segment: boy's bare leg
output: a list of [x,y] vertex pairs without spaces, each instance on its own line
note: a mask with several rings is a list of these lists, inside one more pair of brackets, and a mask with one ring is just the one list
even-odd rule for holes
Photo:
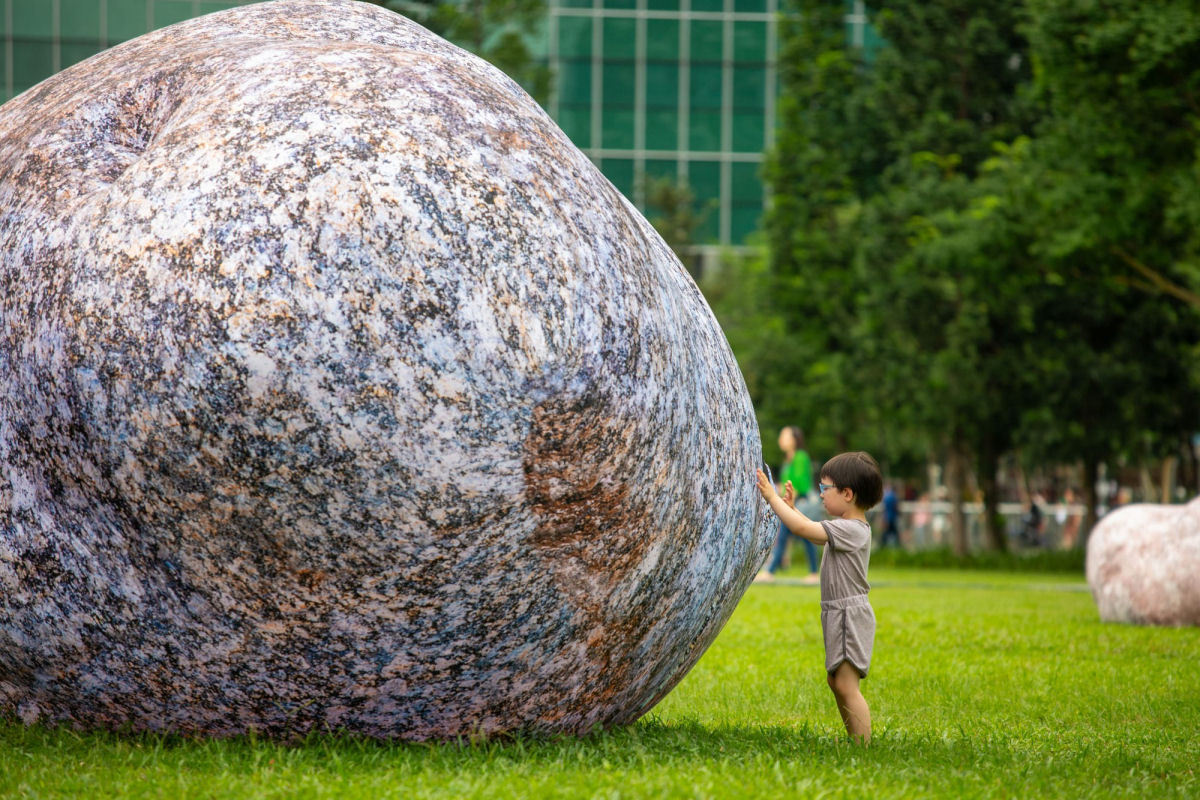
[[828,682],[835,695],[840,715],[851,738],[864,744],[869,743],[871,735],[871,719],[869,707],[860,690],[860,677],[856,668],[848,662],[843,661],[833,673],[828,674]]

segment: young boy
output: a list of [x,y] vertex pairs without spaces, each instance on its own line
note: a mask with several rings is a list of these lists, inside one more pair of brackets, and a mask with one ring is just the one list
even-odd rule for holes
[[820,568],[821,618],[825,645],[827,678],[849,736],[865,744],[870,741],[871,729],[870,710],[860,690],[860,679],[866,677],[872,653],[875,629],[875,616],[868,600],[867,570],[871,544],[871,530],[864,513],[879,502],[882,494],[882,479],[877,462],[866,452],[851,452],[838,455],[826,462],[821,469],[819,489],[825,510],[832,519],[821,522],[813,521],[794,508],[796,491],[790,482],[785,486],[784,497],[780,497],[762,470],[757,471],[757,488],[784,524],[792,533],[818,544],[826,544]]

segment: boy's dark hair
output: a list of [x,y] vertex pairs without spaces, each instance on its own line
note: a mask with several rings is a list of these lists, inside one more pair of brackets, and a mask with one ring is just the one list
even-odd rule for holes
[[882,478],[879,466],[872,456],[862,451],[839,454],[825,462],[820,471],[821,478],[829,478],[837,488],[850,488],[854,494],[854,503],[859,509],[867,510],[879,503],[882,497]]

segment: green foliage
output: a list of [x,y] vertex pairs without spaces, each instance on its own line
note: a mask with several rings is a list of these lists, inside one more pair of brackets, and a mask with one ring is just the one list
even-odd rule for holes
[[1156,276],[1193,292],[1200,288],[1200,273],[1195,255],[1200,229],[1194,188],[1197,175],[1197,128],[1200,123],[1200,12],[1192,2],[1177,1],[1148,4],[1122,0],[1100,4],[1086,0],[1030,0],[1030,33],[1038,53],[1038,84],[1048,111],[1040,132],[1046,160],[1055,168],[1054,181],[1046,183],[1049,203],[1071,203],[1072,212],[1044,243],[1046,255],[1059,259],[1075,257],[1092,269],[1120,266],[1129,279],[1150,288]]
[[[874,21],[886,43],[871,64],[847,44],[838,4],[793,0],[780,51],[780,132],[764,172],[773,192],[766,227],[770,261],[735,267],[727,282],[750,285],[713,299],[743,365],[753,374],[752,391],[768,443],[783,424],[801,424],[817,444],[816,460],[849,446],[873,450],[891,473],[913,477],[926,457],[968,456],[988,505],[995,510],[997,463],[1008,452],[1045,465],[1083,462],[1090,476],[1102,461],[1151,459],[1177,452],[1196,426],[1195,408],[1200,407],[1200,192],[1200,11],[1190,3],[1141,4],[1130,0],[1031,0],[1028,4],[958,0],[892,0],[875,5]],[[994,523],[988,530],[992,547],[1004,548],[1003,532]],[[771,330],[770,338],[730,330],[730,325]],[[745,309],[749,297],[766,304],[756,313]]]
[[1100,459],[1112,451],[1104,441],[1120,441],[1122,450],[1134,458],[1170,454],[1195,430],[1198,393],[1195,343],[1200,340],[1200,269],[1196,258],[1200,229],[1195,187],[1200,168],[1197,152],[1200,122],[1200,12],[1193,3],[1081,2],[1077,0],[1031,1],[1028,27],[1037,57],[1037,87],[1045,107],[1032,160],[1031,216],[1042,222],[1031,250],[1057,280],[1058,305],[1046,309],[1047,329],[1056,340],[1045,371],[1061,380],[1050,385],[1055,404],[1074,424],[1060,433],[1041,416],[1028,419],[1032,441],[1050,444],[1072,457]]
[[696,243],[696,232],[704,226],[709,216],[716,210],[717,200],[710,200],[705,207],[697,209],[693,191],[686,181],[679,181],[670,177],[649,178],[643,175],[639,178],[642,182],[648,211],[648,220],[693,276],[699,273],[698,266],[691,249]]
[[769,266],[753,260],[730,267],[727,283],[754,285],[737,293],[737,298],[758,297],[765,301],[760,314],[729,306],[722,295],[713,304],[721,321],[770,332],[754,337],[758,350],[738,352],[744,368],[755,374],[748,384],[766,431],[797,423],[807,432],[809,449],[822,459],[862,438],[875,410],[853,388],[868,377],[856,370],[852,343],[858,338],[853,313],[856,285],[847,230],[857,228],[861,208],[854,202],[862,187],[875,182],[881,160],[870,164],[869,153],[882,158],[884,143],[876,116],[859,90],[863,65],[859,53],[845,46],[840,9],[835,3],[799,3],[782,20],[780,66],[783,89],[779,106],[778,147],[768,155],[763,177],[776,188],[766,219]]
[[[997,221],[1014,228],[1002,190],[974,182],[1000,138],[1020,133],[1028,123],[1027,105],[1016,91],[1029,74],[1009,3],[891,2],[877,20],[888,43],[871,68],[845,42],[839,9],[814,0],[799,0],[781,50],[781,133],[765,173],[774,190],[767,226],[771,251],[770,295],[785,325],[786,357],[776,358],[776,391],[803,394],[810,402],[794,409],[804,427],[831,426],[832,449],[863,447],[876,451],[886,466],[912,465],[950,440],[971,440],[975,452],[1003,453],[1019,411],[1009,397],[1024,388],[1019,341],[1031,324],[1024,304],[1009,301],[1022,292],[1023,243],[997,232]],[[782,425],[779,404],[764,396],[763,416]]]
[[882,124],[888,143],[888,163],[902,167],[913,157],[926,152],[940,163],[945,174],[961,172],[973,177],[982,163],[993,155],[993,143],[1011,141],[1029,130],[1034,115],[1023,91],[1030,78],[1028,46],[1018,27],[1022,5],[1002,0],[940,0],[930,2],[894,1],[881,3],[874,22],[889,45],[881,50],[872,76],[877,88],[872,93],[883,111]]
[[209,742],[168,736],[85,733],[0,722],[0,797],[444,798],[641,797],[687,798],[762,797],[1186,798],[1200,793],[1200,703],[1200,673],[1189,667],[1200,659],[1200,631],[1101,624],[1081,579],[996,573],[872,569],[872,600],[880,623],[871,674],[862,685],[874,717],[874,742],[867,750],[847,743],[824,678],[817,589],[811,586],[753,585],[716,642],[678,687],[642,723],[576,740],[519,738],[416,746],[321,734],[290,746],[247,737]]

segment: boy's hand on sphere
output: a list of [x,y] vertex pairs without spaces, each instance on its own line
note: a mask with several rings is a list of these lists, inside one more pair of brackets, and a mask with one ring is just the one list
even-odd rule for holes
[[756,477],[757,487],[765,500],[769,501],[775,494],[774,488],[761,468],[756,471]]
[[783,494],[783,498],[789,507],[794,506],[797,494],[795,489],[791,481],[788,481],[785,486],[785,489]]

